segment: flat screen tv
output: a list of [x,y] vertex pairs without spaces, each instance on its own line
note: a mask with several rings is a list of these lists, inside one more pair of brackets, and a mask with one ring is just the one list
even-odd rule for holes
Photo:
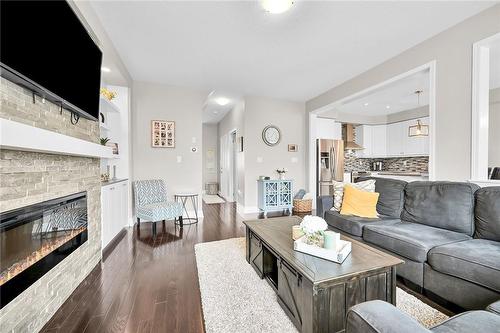
[[1,75],[6,78],[31,90],[36,94],[55,103],[72,112],[86,118],[96,120],[99,115],[99,92],[100,88],[102,52],[91,37],[83,24],[68,3],[64,0],[54,1],[9,1],[1,0],[0,5],[1,24],[0,29],[1,38],[0,51]]

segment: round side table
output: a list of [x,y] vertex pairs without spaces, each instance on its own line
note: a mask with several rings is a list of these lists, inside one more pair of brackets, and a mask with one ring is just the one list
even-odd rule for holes
[[[183,206],[183,210],[184,210],[186,217],[183,217],[183,225],[197,224],[199,220],[197,211],[198,209],[198,194],[192,193],[179,193],[174,195],[174,200],[177,202],[181,202]],[[190,217],[188,210],[187,210],[189,202],[190,202],[192,206],[194,211],[195,217]],[[176,218],[174,223],[179,224],[177,218]]]

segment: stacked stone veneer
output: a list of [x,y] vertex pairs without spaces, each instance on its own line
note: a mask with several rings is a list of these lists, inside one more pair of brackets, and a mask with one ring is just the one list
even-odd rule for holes
[[[43,201],[83,191],[87,191],[88,215],[88,240],[80,247],[0,311],[0,332],[38,332],[95,266],[99,263],[101,256],[100,170],[99,159],[9,150],[1,150],[0,155],[0,211],[5,211]],[[1,77],[0,88],[0,117],[20,122],[97,143],[99,139],[99,130],[97,122],[81,119],[77,125],[70,124],[70,113],[64,110],[61,116],[58,106],[48,102],[44,103],[37,97],[37,103],[33,105],[31,93]]]

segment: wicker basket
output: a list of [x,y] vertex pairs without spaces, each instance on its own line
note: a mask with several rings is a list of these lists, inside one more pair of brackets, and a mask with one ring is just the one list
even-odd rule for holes
[[312,199],[294,199],[293,202],[293,210],[296,212],[311,212],[312,210]]

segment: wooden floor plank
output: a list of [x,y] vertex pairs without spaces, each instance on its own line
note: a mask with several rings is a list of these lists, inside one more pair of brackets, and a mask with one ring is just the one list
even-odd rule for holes
[[151,223],[141,223],[140,228],[129,228],[126,235],[104,261],[94,269],[84,281],[73,293],[41,331],[44,333],[69,332],[137,332],[144,333],[167,332],[204,332],[204,326],[194,248],[194,244],[244,236],[245,229],[241,218],[236,212],[236,207],[234,203],[203,205],[204,217],[198,224],[185,226],[182,230],[171,221],[157,224],[158,235],[153,237]]

